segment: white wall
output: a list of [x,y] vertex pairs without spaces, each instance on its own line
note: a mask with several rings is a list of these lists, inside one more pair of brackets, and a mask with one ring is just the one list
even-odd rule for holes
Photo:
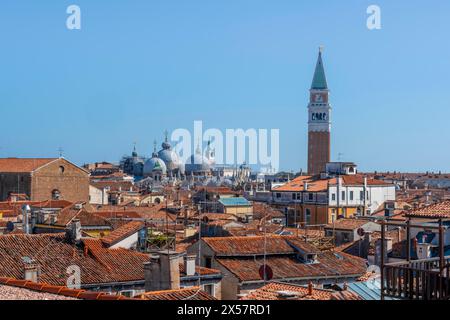
[[[361,192],[364,190],[364,186],[346,186],[344,185],[339,187],[339,195],[337,193],[337,186],[329,186],[329,206],[333,207],[337,206],[337,197],[339,196],[339,202],[340,206],[346,206],[353,207],[360,206],[364,204],[364,200],[361,196]],[[366,203],[367,208],[370,212],[374,212],[381,205],[386,201],[391,200],[395,201],[395,186],[372,186],[368,185],[366,189],[367,194]],[[350,200],[350,194],[353,190],[353,200]],[[342,198],[342,192],[345,192],[345,199]],[[335,200],[332,200],[332,194],[335,194]]]
[[104,205],[108,204],[108,192],[107,194],[106,190],[102,190],[91,185],[89,185],[89,203],[91,204],[95,204]]
[[115,248],[123,248],[128,249],[135,248],[138,242],[138,232],[135,233],[119,242],[110,247],[110,248],[114,249]]

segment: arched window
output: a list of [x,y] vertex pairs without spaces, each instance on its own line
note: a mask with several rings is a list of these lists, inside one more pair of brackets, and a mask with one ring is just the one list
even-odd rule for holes
[[52,191],[52,200],[60,200],[61,198],[61,194],[59,190],[56,189]]
[[63,174],[65,170],[64,166],[60,166],[59,169],[60,173]]

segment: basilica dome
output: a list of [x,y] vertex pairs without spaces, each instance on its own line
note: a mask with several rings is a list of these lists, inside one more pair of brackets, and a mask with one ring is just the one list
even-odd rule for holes
[[151,175],[151,174],[156,172],[157,171],[164,175],[167,173],[167,169],[165,164],[162,160],[157,157],[152,157],[145,162],[143,171],[145,176]]
[[166,137],[166,141],[162,143],[162,148],[163,149],[158,152],[158,158],[162,160],[165,164],[168,171],[170,172],[174,172],[180,170],[180,160],[176,152],[172,150],[170,143],[168,142]]
[[166,175],[167,171],[167,168],[165,162],[161,159],[159,157],[157,152],[156,154],[156,146],[155,144],[155,149],[152,155],[152,157],[145,162],[143,170],[144,176],[148,176],[157,173],[164,175]]
[[187,161],[185,165],[185,171],[187,175],[194,174],[202,174],[207,173],[211,171],[211,167],[210,160],[201,154],[201,150],[198,146],[195,154],[191,155],[191,156]]

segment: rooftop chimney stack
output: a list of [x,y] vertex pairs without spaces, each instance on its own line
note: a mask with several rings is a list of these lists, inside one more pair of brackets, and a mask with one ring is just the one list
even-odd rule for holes
[[38,263],[33,259],[26,259],[24,262],[24,280],[31,281],[37,283],[39,282],[39,278],[40,270]]
[[191,276],[195,275],[195,271],[196,255],[188,255],[184,257],[184,262],[185,272],[187,276]]
[[145,290],[148,291],[173,290],[180,289],[180,272],[179,268],[180,258],[180,254],[174,251],[168,251],[164,250],[159,252],[157,256],[153,256],[149,262],[144,263],[145,283]]
[[67,240],[68,240],[72,243],[78,243],[81,239],[81,224],[79,219],[73,219],[66,229],[66,234]]
[[314,283],[310,282],[308,284],[308,295],[311,296],[313,295],[313,284]]
[[27,204],[22,206],[23,222],[23,230],[26,235],[30,234],[29,225],[29,217],[31,209],[29,205]]

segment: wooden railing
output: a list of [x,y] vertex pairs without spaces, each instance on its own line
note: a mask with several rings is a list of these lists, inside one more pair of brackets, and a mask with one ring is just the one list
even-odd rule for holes
[[383,268],[383,279],[382,294],[389,297],[412,300],[446,300],[450,299],[450,257],[445,257],[441,274],[440,267],[440,259],[438,258],[386,264]]

